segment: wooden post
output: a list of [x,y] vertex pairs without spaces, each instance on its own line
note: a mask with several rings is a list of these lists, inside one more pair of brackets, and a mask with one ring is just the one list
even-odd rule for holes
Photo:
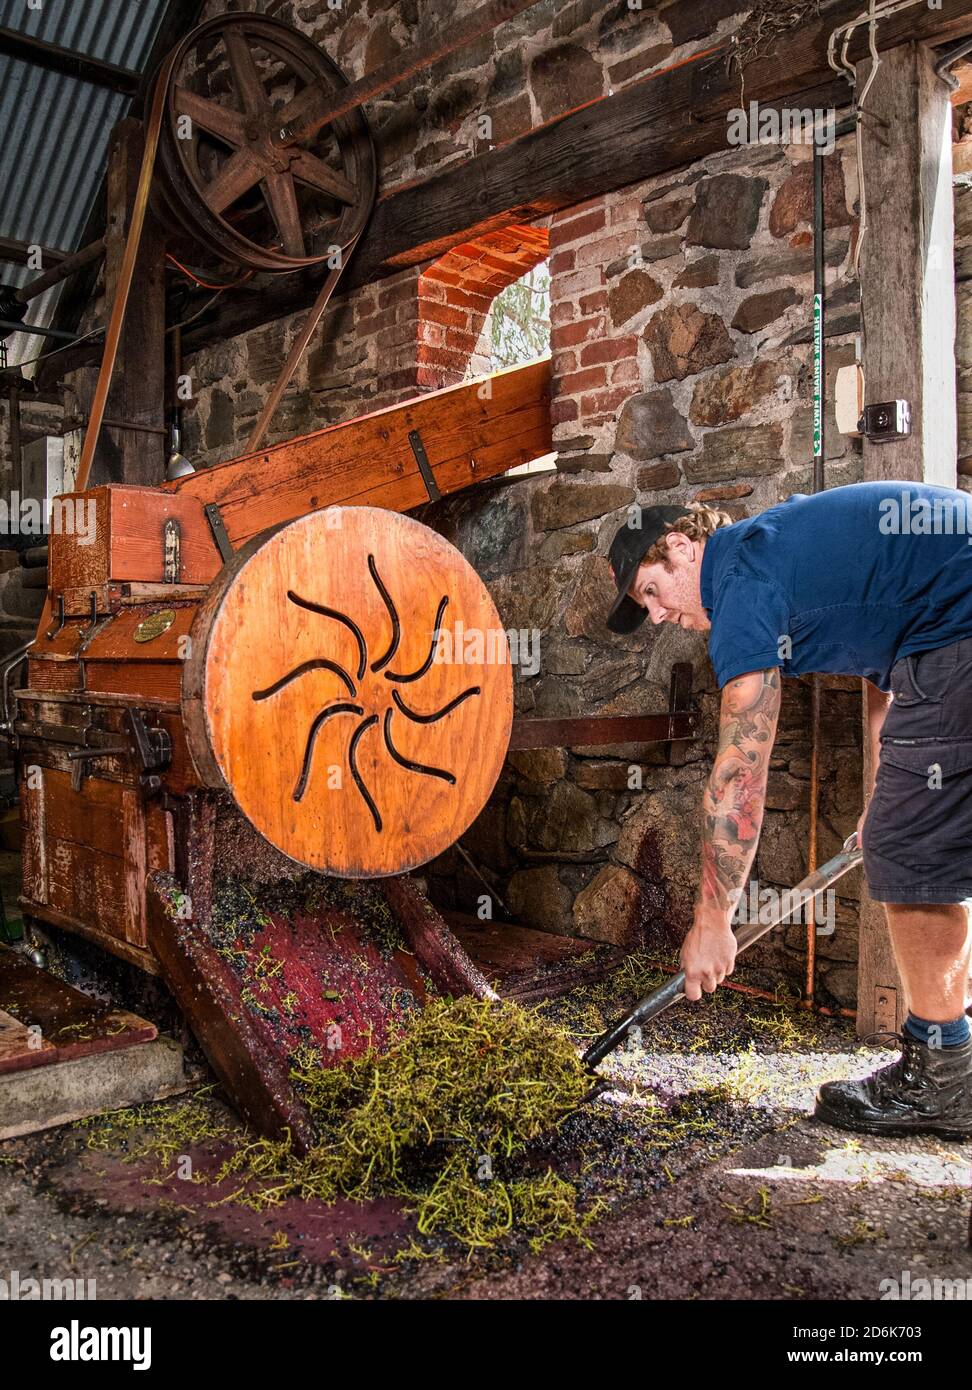
[[[165,337],[164,235],[149,210],[146,216],[106,411],[108,418],[159,429],[164,425]],[[108,204],[105,269],[106,317],[110,314],[124,254],[130,215],[136,192],[143,148],[143,126],[129,117],[114,127],[110,142],[107,181]],[[166,461],[164,433],[103,426],[90,482],[91,486],[109,481],[156,485],[163,481]]]
[[[864,331],[863,360],[867,403],[906,399],[911,408],[911,436],[899,442],[877,445],[864,441],[864,478],[911,480],[955,487],[957,436],[954,345],[955,319],[950,91],[934,71],[934,52],[921,44],[907,44],[883,54],[874,80],[865,98],[862,137],[866,224],[860,262]],[[864,890],[861,903],[858,997],[858,1033],[900,1027],[907,1009],[893,956],[883,908],[871,901]],[[864,785],[868,788],[871,773],[865,714]],[[870,69],[869,60],[856,67],[859,95]]]

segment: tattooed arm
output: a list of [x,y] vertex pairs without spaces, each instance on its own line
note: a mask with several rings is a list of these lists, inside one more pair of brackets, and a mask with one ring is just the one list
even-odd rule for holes
[[710,993],[733,969],[736,945],[730,922],[739,894],[744,890],[755,853],[763,817],[769,760],[775,737],[780,704],[780,675],[777,668],[745,674],[727,683],[722,692],[719,746],[703,799],[702,868],[700,895],[696,904],[694,924],[682,946],[682,966],[686,973],[686,998],[698,999],[703,989]]

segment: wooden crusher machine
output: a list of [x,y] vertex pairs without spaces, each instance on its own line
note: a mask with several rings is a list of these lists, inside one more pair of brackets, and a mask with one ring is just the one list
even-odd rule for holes
[[[167,57],[156,79],[139,182],[74,493],[56,500],[49,546],[49,592],[36,638],[4,666],[4,727],[18,757],[24,844],[23,910],[29,918],[79,935],[149,972],[162,973],[237,1108],[264,1133],[290,1132],[299,1147],[312,1141],[311,1123],[289,1081],[294,1049],[341,1030],[341,1057],[383,1041],[396,994],[489,992],[492,987],[408,873],[454,844],[486,804],[510,746],[685,739],[696,731],[684,667],[675,674],[669,711],[654,717],[513,722],[512,672],[502,624],[483,582],[455,548],[405,513],[425,502],[491,477],[550,451],[549,365],[543,361],[426,395],[271,447],[262,446],[266,428],[367,221],[374,197],[376,160],[362,101],[526,7],[523,0],[495,0],[402,61],[351,85],[309,38],[275,19],[234,13],[202,24]],[[242,457],[152,486],[90,482],[144,218],[150,205],[177,253],[199,266],[282,273],[316,265],[328,273]],[[383,953],[362,940],[351,913],[330,901],[266,1000],[248,1009],[228,950],[208,934],[221,875],[227,865],[368,881],[409,947]],[[270,958],[294,924],[263,919],[250,943]],[[352,951],[368,955],[367,984],[352,969]]]

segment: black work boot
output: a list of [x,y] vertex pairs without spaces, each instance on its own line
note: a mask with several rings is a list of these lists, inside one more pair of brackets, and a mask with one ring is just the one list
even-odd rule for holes
[[972,1038],[958,1047],[932,1048],[906,1032],[895,1036],[902,1046],[902,1057],[859,1081],[836,1081],[824,1083],[819,1089],[813,1116],[825,1123],[863,1133],[894,1136],[928,1133],[947,1139],[972,1139]]

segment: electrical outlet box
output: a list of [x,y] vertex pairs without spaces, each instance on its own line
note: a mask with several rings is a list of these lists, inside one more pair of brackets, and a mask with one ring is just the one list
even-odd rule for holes
[[910,433],[911,425],[910,406],[907,401],[900,399],[866,405],[861,416],[858,427],[861,433],[873,444],[894,442],[907,437]]

